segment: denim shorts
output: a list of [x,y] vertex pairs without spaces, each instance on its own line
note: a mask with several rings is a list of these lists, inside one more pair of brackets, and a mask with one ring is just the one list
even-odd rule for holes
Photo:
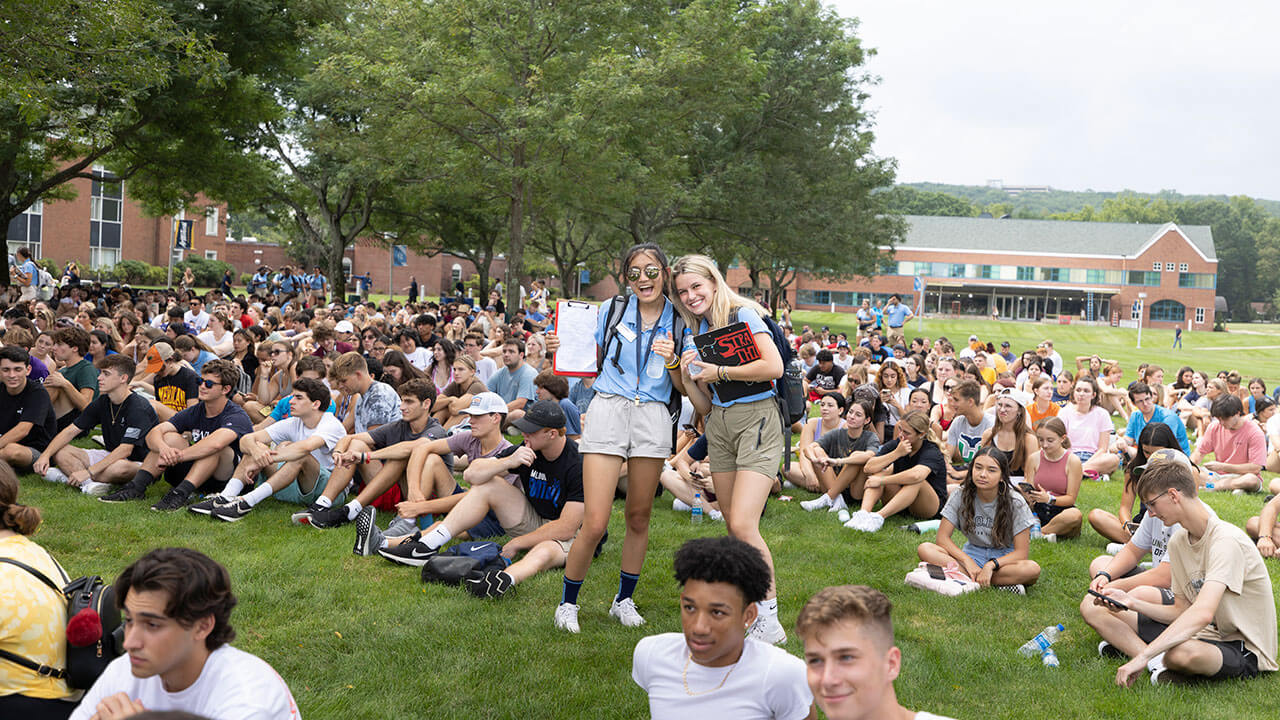
[[967,555],[980,567],[985,566],[986,563],[994,559],[998,559],[1014,551],[1013,546],[1002,548],[990,548],[977,546],[970,542],[966,543],[961,550]]

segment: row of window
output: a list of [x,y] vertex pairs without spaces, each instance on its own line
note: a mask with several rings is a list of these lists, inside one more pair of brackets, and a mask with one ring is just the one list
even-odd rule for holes
[[[911,261],[889,261],[881,267],[881,274],[946,278],[1055,282],[1087,284],[1159,286],[1161,281],[1160,263],[1155,263],[1154,271],[1130,271],[1097,269],[975,264]],[[1216,274],[1186,272],[1187,264],[1183,263],[1179,278],[1179,288],[1216,288]],[[1174,263],[1167,263],[1169,270],[1173,269]]]
[[[878,301],[883,305],[887,303],[889,298],[893,293],[882,293],[847,291],[839,291],[803,289],[797,291],[797,303],[803,305],[829,305],[833,304],[840,307],[860,307],[864,299],[870,301],[873,305]],[[912,293],[898,293],[901,301],[909,307],[914,307],[914,297]]]
[[[1150,304],[1148,319],[1153,321],[1176,322],[1180,323],[1185,320],[1186,308],[1183,304],[1174,300],[1166,299]],[[1200,324],[1205,322],[1206,312],[1205,307],[1198,307],[1194,309],[1194,322]],[[1131,312],[1131,319],[1138,319],[1137,314]]]

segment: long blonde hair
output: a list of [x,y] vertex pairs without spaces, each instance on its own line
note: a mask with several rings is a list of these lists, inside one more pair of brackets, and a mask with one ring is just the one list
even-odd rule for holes
[[[676,260],[672,267],[672,285],[674,290],[674,280],[680,275],[688,273],[697,275],[713,282],[715,287],[709,312],[705,317],[711,330],[729,325],[729,317],[732,309],[745,307],[755,311],[762,319],[768,315],[767,311],[759,304],[738,294],[727,285],[723,276],[711,258],[704,255],[693,254],[684,256]],[[694,329],[699,328],[702,317],[696,316],[687,308],[677,292],[672,292],[675,303],[687,326]]]

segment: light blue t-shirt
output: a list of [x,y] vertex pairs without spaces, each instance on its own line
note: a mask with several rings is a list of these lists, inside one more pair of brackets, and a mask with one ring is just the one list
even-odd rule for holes
[[577,407],[570,399],[566,398],[558,401],[558,402],[566,418],[565,431],[567,435],[581,435],[581,421],[579,412]]
[[910,313],[910,309],[904,303],[899,303],[896,305],[888,305],[884,310],[884,315],[889,327],[896,328],[901,327]]
[[325,277],[321,274],[315,274],[308,277],[311,290],[323,290],[326,283]]
[[[639,399],[643,402],[667,402],[671,395],[672,387],[670,376],[665,370],[659,378],[651,378],[644,371],[644,365],[637,369],[637,342],[641,343],[640,347],[643,364],[650,360],[643,352],[645,348],[650,348],[653,335],[660,332],[671,333],[674,328],[674,308],[670,302],[666,302],[661,315],[654,328],[646,332],[641,332],[639,323],[638,300],[631,296],[622,312],[620,320],[614,319],[620,331],[615,331],[610,347],[604,348],[604,357],[601,370],[592,388],[597,393],[604,393]],[[603,347],[608,306],[607,302],[600,306],[595,337],[597,346]],[[621,332],[621,328],[627,328],[633,340],[628,340],[627,333]]]
[[1190,455],[1190,448],[1185,426],[1177,413],[1157,405],[1154,410],[1150,421],[1146,420],[1141,411],[1135,411],[1131,416],[1128,423],[1126,433],[1131,442],[1137,443],[1143,428],[1151,422],[1163,422],[1172,429],[1184,454]]
[[501,396],[505,402],[510,403],[519,398],[525,398],[532,402],[536,399],[536,389],[534,382],[537,372],[529,364],[523,363],[513,374],[504,366],[491,376],[488,386],[489,390]]
[[33,260],[27,260],[20,268],[22,272],[30,278],[32,287],[38,287],[40,284],[40,278],[39,271]]
[[[738,321],[746,323],[757,344],[766,342],[773,344],[772,336],[767,325],[753,309],[746,307],[741,307],[738,311]],[[712,404],[718,407],[730,407],[737,404],[771,398],[775,395],[772,385],[768,390],[728,401],[721,401],[716,393],[712,392]],[[710,328],[705,318],[700,325],[700,334],[708,332]],[[759,337],[761,333],[765,334],[763,338]]]

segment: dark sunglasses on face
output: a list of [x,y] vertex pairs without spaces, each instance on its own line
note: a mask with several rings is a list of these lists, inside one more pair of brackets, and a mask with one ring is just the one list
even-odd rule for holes
[[[655,279],[661,275],[662,269],[657,266],[651,265],[644,268],[643,272],[645,276],[650,279]],[[626,276],[629,281],[635,281],[639,279],[641,275],[641,269],[634,267],[629,269]]]
[[219,381],[210,380],[206,379],[202,379],[201,384],[206,388],[212,388],[221,384]]

